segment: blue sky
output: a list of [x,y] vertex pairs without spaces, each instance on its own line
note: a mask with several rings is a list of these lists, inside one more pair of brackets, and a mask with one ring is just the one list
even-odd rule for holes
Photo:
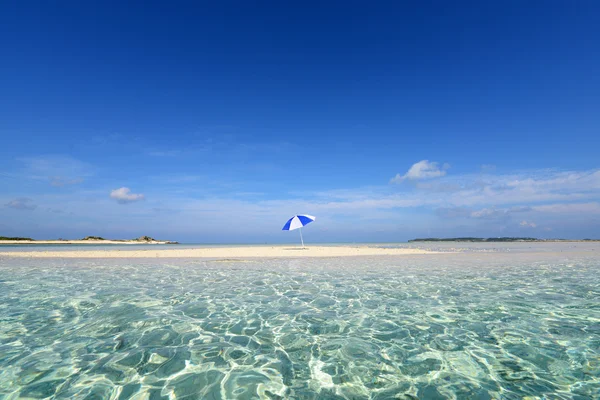
[[600,98],[599,3],[588,0],[572,3],[555,1],[451,2],[434,1],[413,3],[309,2],[301,6],[278,2],[219,2],[212,4],[149,2],[59,2],[4,2],[0,7],[0,235],[21,235],[42,238],[86,236],[129,237],[145,235],[189,242],[294,242],[297,236],[279,229],[295,212],[317,215],[317,222],[306,228],[306,241],[400,241],[421,236],[476,236],[600,237]]

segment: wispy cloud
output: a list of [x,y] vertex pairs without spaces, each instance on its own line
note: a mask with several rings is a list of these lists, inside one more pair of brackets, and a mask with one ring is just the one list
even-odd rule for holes
[[551,202],[578,202],[582,200],[600,197],[600,170],[584,171],[572,171],[566,172],[542,170],[525,172],[518,174],[508,175],[462,176],[462,188],[442,196],[446,201],[454,205],[472,206],[481,205],[499,205],[516,204],[527,205]]
[[494,207],[490,208],[486,208],[479,210],[474,211],[470,213],[470,217],[474,218],[487,219],[496,219],[504,217],[506,217],[508,213],[507,210],[498,210]]
[[409,169],[404,175],[398,174],[390,180],[391,183],[400,183],[406,180],[415,180],[428,179],[445,176],[446,174],[446,170],[450,168],[450,165],[446,163],[441,166],[441,168],[437,162],[431,162],[427,160],[422,160],[412,165]]
[[492,172],[496,170],[496,166],[492,164],[482,164],[480,168],[482,172],[486,172],[487,173]]
[[126,187],[122,187],[111,191],[110,196],[113,199],[117,200],[121,204],[125,204],[138,201],[144,200],[144,194],[139,194],[131,193],[130,189]]
[[213,154],[218,153],[221,157],[228,156],[254,156],[260,153],[270,155],[279,153],[283,153],[296,150],[300,147],[293,143],[285,141],[269,142],[259,142],[242,137],[238,135],[230,134],[215,134],[214,137],[210,137],[200,140],[196,139],[193,143],[178,147],[149,147],[142,151],[148,156],[155,157],[183,157]]
[[188,174],[182,173],[184,174],[160,174],[150,175],[146,177],[151,182],[156,185],[183,185],[193,183],[204,180],[207,180],[207,177],[203,175],[198,175]]
[[435,214],[440,217],[446,219],[468,218],[472,216],[473,211],[468,208],[464,207],[441,207],[435,209]]
[[488,219],[532,212],[564,212],[568,210],[595,211],[598,207],[596,202],[582,204],[580,200],[600,198],[600,174],[598,170],[565,172],[541,170],[507,175],[487,175],[483,178],[479,175],[464,175],[446,179],[438,185],[424,189],[417,187],[399,193],[384,187],[370,187],[297,194],[297,198],[259,201],[253,205],[274,209],[290,207],[314,209],[325,212],[335,211],[364,212],[375,210],[417,208],[428,208],[437,209],[439,215],[452,215],[477,219]]
[[81,183],[85,180],[84,179],[80,177],[81,178],[76,178],[70,179],[65,177],[57,176],[53,176],[55,177],[50,177],[50,184],[53,186],[58,187],[62,187],[68,185],[73,185]]
[[26,157],[17,159],[22,163],[23,168],[16,175],[23,178],[44,181],[55,187],[60,187],[82,183],[86,177],[92,176],[93,167],[88,164],[68,156],[54,155],[48,155],[46,156]]
[[29,211],[33,210],[37,208],[37,205],[34,204],[32,199],[28,198],[19,198],[12,200],[5,204],[5,206],[13,209],[22,210],[29,210]]
[[587,203],[556,204],[539,205],[531,208],[538,212],[556,214],[568,214],[591,215],[600,215],[600,203],[596,202],[589,202]]
[[519,223],[520,226],[528,228],[536,228],[537,226],[537,224],[533,222],[524,220]]
[[[322,209],[337,209],[356,210],[430,207],[440,210],[439,214],[457,214],[477,218],[532,211],[542,211],[544,207],[532,207],[547,204],[559,204],[580,203],[586,200],[595,200],[600,198],[600,170],[584,171],[560,171],[534,170],[515,174],[482,176],[478,174],[449,177],[441,177],[436,185],[418,185],[399,192],[383,187],[372,187],[318,192],[314,194],[313,205]],[[300,198],[307,199],[312,197],[305,193]],[[587,204],[588,209],[592,209],[593,205]]]
[[523,206],[519,206],[507,208],[498,208],[495,206],[476,209],[462,206],[460,207],[443,207],[436,209],[436,214],[443,218],[457,219],[458,218],[465,218],[487,220],[506,220],[516,213],[522,213],[529,212],[533,210],[531,207]]
[[[168,175],[151,176],[153,182],[144,184],[144,194],[134,192],[128,187],[98,189],[93,191],[77,189],[67,195],[62,191],[53,191],[51,196],[34,196],[41,209],[65,209],[63,216],[79,226],[103,223],[127,233],[135,226],[138,231],[185,232],[192,235],[202,231],[208,235],[214,232],[227,236],[228,232],[253,237],[275,234],[280,228],[279,224],[295,213],[309,213],[319,217],[319,226],[327,227],[327,235],[334,240],[339,235],[364,234],[384,232],[400,239],[419,234],[445,234],[518,235],[526,229],[541,234],[552,229],[553,235],[560,236],[568,229],[575,235],[595,236],[600,230],[600,170],[575,171],[533,170],[502,174],[482,173],[478,170],[471,174],[443,175],[431,180],[410,185],[388,185],[384,182],[377,186],[314,191],[252,193],[251,185],[221,187],[217,190],[211,186],[230,182],[212,182],[215,176],[207,172],[207,176],[182,175],[178,178]],[[146,199],[133,208],[115,207],[111,202],[130,203]],[[56,224],[57,218],[48,212],[49,224]],[[32,202],[24,202],[25,209],[35,206]],[[25,215],[15,211],[10,215],[15,218]],[[94,202],[95,213],[90,213],[90,201]],[[4,212],[7,216],[11,208],[7,203]],[[233,222],[241,220],[246,223],[241,226]],[[10,198],[3,198],[0,204],[9,202]]]

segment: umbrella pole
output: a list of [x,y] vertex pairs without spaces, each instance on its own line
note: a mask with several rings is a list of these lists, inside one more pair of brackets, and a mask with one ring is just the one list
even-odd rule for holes
[[302,249],[304,249],[304,244],[302,234],[302,230],[301,226],[299,230],[300,232],[301,241],[302,245]]

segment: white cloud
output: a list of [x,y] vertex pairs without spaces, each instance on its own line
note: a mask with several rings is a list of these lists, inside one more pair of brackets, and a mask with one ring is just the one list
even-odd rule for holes
[[34,204],[33,205],[33,200],[29,198],[19,198],[12,200],[5,204],[5,206],[11,208],[21,210],[33,210],[38,206]]
[[505,210],[499,210],[494,207],[490,208],[486,208],[479,210],[471,212],[470,217],[475,218],[492,219],[502,217],[507,215],[507,211]]
[[437,162],[430,162],[427,160],[422,160],[412,165],[406,174],[402,175],[398,174],[393,178],[391,179],[390,183],[400,183],[406,179],[411,180],[429,179],[439,177],[446,176],[446,170],[450,168],[450,164],[444,163],[441,168],[440,168]]
[[132,202],[139,201],[144,199],[144,194],[137,194],[131,193],[130,189],[126,187],[121,187],[110,192],[110,197],[118,201],[119,203],[124,204]]
[[533,228],[537,227],[537,224],[533,222],[529,222],[524,220],[522,221],[521,221],[519,225],[523,227]]

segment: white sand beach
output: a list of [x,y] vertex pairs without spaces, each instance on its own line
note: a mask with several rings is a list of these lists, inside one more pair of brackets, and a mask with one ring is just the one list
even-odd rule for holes
[[225,259],[248,258],[275,258],[306,257],[334,257],[357,256],[438,254],[438,252],[420,249],[398,248],[385,248],[365,246],[311,246],[304,249],[290,246],[248,246],[244,247],[185,248],[165,247],[154,249],[123,250],[117,249],[104,249],[100,250],[88,249],[49,251],[3,251],[0,246],[0,257],[67,258],[208,258]]

